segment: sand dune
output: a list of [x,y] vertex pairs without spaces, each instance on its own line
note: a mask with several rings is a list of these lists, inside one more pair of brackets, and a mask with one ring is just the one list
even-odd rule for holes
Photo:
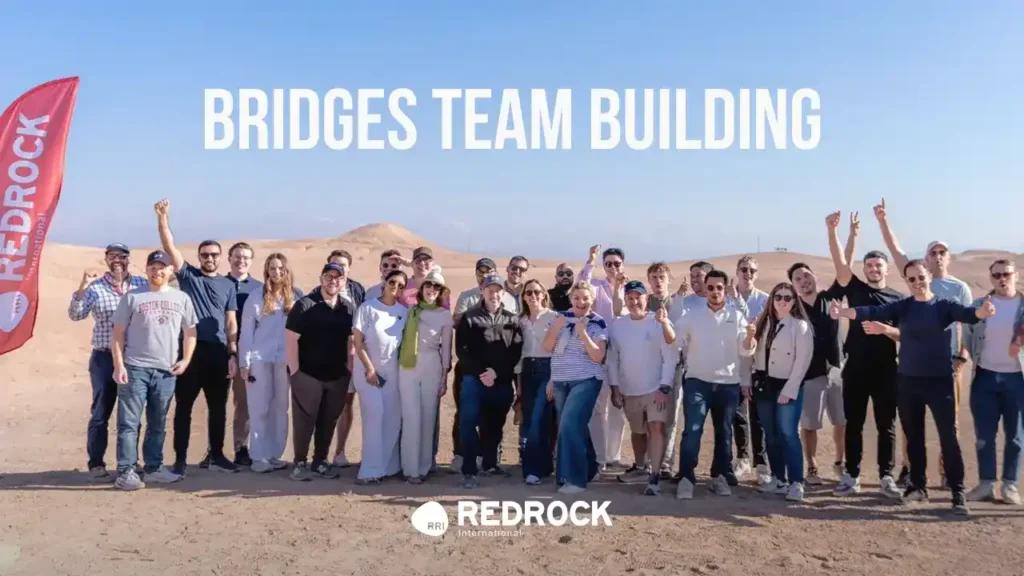
[[[48,244],[41,267],[41,303],[34,338],[23,348],[0,358],[0,468],[7,477],[0,481],[0,574],[166,573],[171,574],[305,574],[325,568],[341,574],[476,574],[482,569],[495,574],[635,574],[872,573],[998,573],[1019,562],[1020,511],[1002,505],[976,504],[974,521],[956,522],[948,517],[949,493],[934,488],[932,504],[909,510],[896,508],[873,494],[877,485],[873,424],[869,419],[865,441],[864,495],[843,500],[831,496],[830,487],[809,490],[806,504],[794,507],[743,486],[727,501],[698,490],[697,499],[684,505],[668,495],[658,498],[640,497],[640,488],[605,478],[585,494],[591,499],[612,500],[613,528],[527,528],[523,536],[497,539],[454,536],[434,541],[412,531],[408,515],[427,497],[450,503],[467,496],[456,487],[455,477],[443,474],[416,488],[394,480],[374,489],[355,486],[353,468],[338,480],[296,485],[280,474],[221,476],[193,467],[186,481],[129,495],[89,484],[84,480],[86,424],[91,396],[87,369],[92,321],[71,323],[65,311],[84,269],[103,271],[101,248]],[[353,277],[368,286],[378,281],[378,253],[395,246],[408,258],[417,245],[431,246],[454,292],[472,286],[475,254],[466,254],[435,244],[391,223],[369,224],[331,239],[251,241],[257,253],[253,271],[260,278],[265,255],[278,250],[289,256],[301,287],[312,288],[330,249],[343,248],[355,255]],[[833,281],[832,265],[826,257],[792,253],[759,253],[760,286],[766,289],[784,277],[786,267],[798,260],[811,264],[824,284]],[[989,288],[987,267],[995,257],[1022,257],[993,250],[972,250],[956,255],[952,270],[979,295]],[[477,495],[493,499],[549,498],[554,495],[550,485],[528,490],[515,479],[484,481]],[[965,396],[961,417],[961,435],[970,485],[976,478],[972,423]],[[193,420],[191,465],[202,456],[206,433],[204,400],[198,401]],[[451,461],[451,394],[443,399],[440,462]],[[537,258],[529,275],[550,284],[557,261]],[[505,439],[505,464],[515,463],[514,429],[509,418]],[[711,453],[711,424],[705,432],[699,472],[707,473]],[[732,273],[739,254],[708,258],[714,265]],[[357,422],[348,445],[349,457],[358,461],[361,434]],[[827,429],[819,450],[825,470],[833,450]],[[116,415],[111,420],[107,465],[114,466]],[[134,248],[132,270],[139,272],[149,247]],[[630,262],[626,273],[642,279],[648,262]],[[935,437],[930,437],[930,478],[937,479]],[[677,279],[684,276],[690,260],[670,263]],[[587,256],[587,246],[578,246],[577,271]],[[187,258],[195,255],[196,243],[180,246]],[[165,452],[171,457],[172,436],[169,418]],[[903,292],[907,289],[894,273],[889,280]],[[509,255],[488,254],[504,267]]]

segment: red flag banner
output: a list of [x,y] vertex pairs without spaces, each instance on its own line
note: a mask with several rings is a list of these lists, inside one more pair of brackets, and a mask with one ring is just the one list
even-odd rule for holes
[[71,77],[42,84],[27,92],[13,102],[0,117],[0,355],[21,347],[33,336],[39,302],[38,277],[41,253],[61,192],[64,169],[66,144],[79,84],[79,77]]

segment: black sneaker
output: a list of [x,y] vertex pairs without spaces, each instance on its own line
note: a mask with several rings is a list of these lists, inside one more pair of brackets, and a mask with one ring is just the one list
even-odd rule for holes
[[952,510],[954,514],[967,516],[971,513],[967,504],[965,495],[963,491],[957,491],[952,493]]
[[325,460],[312,465],[312,471],[321,478],[330,479],[334,479],[339,477],[339,473],[329,464]]
[[928,495],[926,490],[918,488],[908,484],[908,485],[902,497],[902,501],[907,502],[928,502]]
[[652,496],[656,496],[661,494],[660,478],[660,474],[651,474],[644,492],[644,495]]
[[249,454],[247,447],[243,446],[236,450],[235,455],[234,464],[240,467],[244,466],[246,467],[251,466],[253,462]]
[[187,468],[187,464],[183,461],[176,461],[173,465],[171,469],[173,473],[182,477],[186,477]]
[[728,486],[735,487],[739,485],[739,482],[737,477],[733,471],[729,469],[724,475],[727,482]]
[[199,467],[202,469],[209,469],[211,461],[211,456],[208,450],[204,457],[199,463]]
[[902,488],[907,488],[909,480],[910,470],[908,466],[904,465],[901,469],[897,481],[897,485]]
[[235,473],[239,472],[239,467],[222,455],[218,455],[210,458],[209,464],[209,468],[215,471],[227,473]]
[[510,477],[510,473],[504,469],[497,465],[481,472],[484,476],[491,476]]
[[465,489],[472,489],[477,487],[478,485],[477,477],[474,475],[464,475],[461,487]]

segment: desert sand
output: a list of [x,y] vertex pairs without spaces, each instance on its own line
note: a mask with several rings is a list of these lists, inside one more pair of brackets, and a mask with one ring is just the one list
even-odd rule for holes
[[[705,433],[695,500],[675,501],[672,483],[661,497],[642,497],[642,485],[626,485],[606,476],[580,496],[588,500],[611,500],[612,527],[526,527],[520,537],[458,536],[453,527],[442,539],[421,535],[410,526],[410,514],[430,498],[446,504],[452,517],[458,499],[523,500],[560,498],[549,481],[541,487],[524,487],[515,466],[510,480],[484,479],[472,494],[458,488],[459,476],[441,471],[420,487],[394,479],[374,488],[355,485],[355,467],[343,470],[340,480],[288,481],[287,473],[226,475],[198,469],[206,434],[204,400],[196,402],[189,476],[179,483],[126,493],[87,482],[85,443],[90,397],[87,366],[92,319],[73,324],[65,312],[84,269],[103,271],[102,249],[51,244],[43,252],[40,308],[34,337],[25,347],[0,358],[0,514],[0,574],[200,574],[204,575],[289,574],[582,574],[1021,574],[1024,509],[998,504],[973,504],[969,519],[951,515],[949,493],[938,488],[937,439],[929,423],[931,504],[901,507],[878,496],[874,425],[870,415],[866,430],[862,495],[846,498],[833,497],[832,448],[829,424],[821,435],[819,457],[826,486],[808,488],[806,502],[795,506],[776,496],[760,495],[747,481],[727,499],[706,492],[712,437],[710,422]],[[430,245],[455,293],[472,285],[475,256],[438,247],[397,226],[376,223],[329,240],[251,242],[257,251],[253,272],[261,277],[263,258],[273,250],[288,254],[303,289],[312,287],[330,249],[345,248],[355,256],[353,276],[368,287],[378,281],[377,256],[383,248],[397,247],[408,257],[415,246]],[[767,289],[783,278],[786,266],[799,259],[811,263],[824,287],[833,277],[827,258],[789,253],[759,253],[760,287]],[[995,257],[1015,256],[986,250],[957,254],[951,272],[970,283],[975,296],[988,289],[987,266]],[[960,418],[968,488],[978,480],[973,429],[965,386]],[[451,394],[443,398],[440,463],[451,462]],[[556,261],[534,261],[529,275],[551,285]],[[510,416],[505,429],[505,465],[514,466],[516,433]],[[350,460],[358,461],[361,437],[358,418],[347,447]],[[111,421],[107,465],[115,466],[116,411]],[[738,254],[709,259],[732,274]],[[132,271],[139,271],[149,247],[134,249]],[[165,450],[168,461],[172,458],[171,406]],[[641,279],[647,263],[633,263],[627,273]],[[676,279],[683,277],[690,262],[673,262]],[[580,246],[575,268],[582,266],[588,246]],[[195,255],[196,244],[180,246],[186,257]],[[904,283],[892,274],[889,282],[904,292]],[[509,255],[490,254],[504,267]],[[627,441],[623,456],[632,457]]]

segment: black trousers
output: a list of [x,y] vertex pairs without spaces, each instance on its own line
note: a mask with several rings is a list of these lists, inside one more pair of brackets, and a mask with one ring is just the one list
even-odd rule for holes
[[760,422],[757,410],[751,407],[749,402],[745,397],[741,397],[741,401],[734,418],[734,437],[737,459],[745,459],[750,458],[750,443],[752,442],[754,451],[753,460],[753,466],[767,465],[766,452],[763,429]]
[[962,491],[964,487],[964,464],[956,430],[956,403],[954,389],[954,380],[952,374],[944,377],[913,377],[900,375],[898,389],[898,403],[899,415],[907,440],[910,463],[910,484],[916,488],[926,489],[927,454],[925,439],[926,409],[930,409],[938,432],[947,483],[952,492]]
[[330,381],[323,381],[300,371],[289,378],[291,387],[294,460],[302,463],[307,459],[311,438],[314,446],[312,465],[315,466],[326,460],[337,422],[347,400],[347,393],[350,376]]
[[452,425],[452,432],[453,452],[455,456],[461,456],[461,441],[459,431],[460,409],[461,386],[464,373],[460,362],[456,362],[454,369],[454,379],[452,385],[452,392],[455,405],[455,412]]
[[863,454],[863,429],[866,422],[869,398],[872,405],[877,435],[877,461],[879,478],[891,475],[895,464],[896,438],[897,397],[898,378],[896,364],[892,365],[890,369],[862,372],[851,370],[849,362],[843,373],[843,400],[847,424],[845,436],[847,458],[846,467],[847,472],[852,478],[860,477]]
[[177,377],[175,391],[174,446],[177,462],[186,462],[190,439],[193,406],[202,390],[208,407],[208,438],[211,457],[223,456],[226,422],[226,408],[231,381],[228,377],[228,365],[229,355],[225,344],[199,341],[196,345],[192,360],[185,372]]

